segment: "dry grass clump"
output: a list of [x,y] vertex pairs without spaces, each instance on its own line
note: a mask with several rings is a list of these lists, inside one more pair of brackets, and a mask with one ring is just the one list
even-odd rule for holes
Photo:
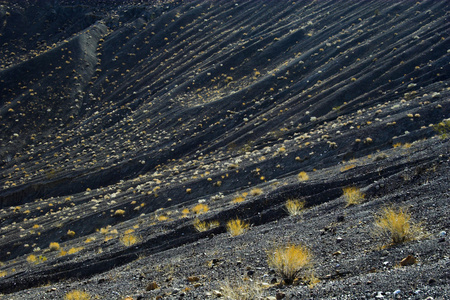
[[184,208],[181,213],[182,213],[182,216],[180,217],[184,218],[187,217],[190,212],[191,211],[187,208]]
[[230,236],[236,236],[241,234],[244,233],[249,226],[249,224],[239,219],[234,219],[236,220],[232,220],[228,221],[226,227],[227,227],[227,231],[232,235]]
[[263,290],[261,286],[257,283],[253,281],[248,280],[246,281],[242,280],[238,282],[234,281],[233,282],[229,281],[225,281],[225,284],[221,286],[222,295],[223,295],[225,299],[238,300],[249,300],[262,299],[263,294]]
[[285,204],[287,210],[289,214],[289,215],[294,216],[300,215],[303,211],[306,203],[303,199],[303,201],[301,201],[298,199],[288,199],[286,203]]
[[40,255],[38,256],[31,254],[26,259],[27,262],[30,263],[38,264],[46,261],[48,259],[44,256]]
[[106,242],[115,238],[114,236],[108,235],[109,236],[105,236],[104,241],[105,242]]
[[60,247],[59,243],[55,242],[51,242],[49,246],[50,251],[57,251],[61,248]]
[[192,211],[196,214],[200,214],[205,213],[209,211],[209,207],[205,204],[201,204],[201,203],[193,207]]
[[393,244],[396,244],[412,240],[417,239],[423,234],[423,229],[420,224],[414,223],[411,219],[411,215],[407,208],[402,207],[396,208],[394,206],[390,206],[382,209],[378,215],[375,220],[375,235],[390,239]]
[[308,248],[304,246],[300,245],[288,245],[277,248],[273,250],[268,252],[268,264],[276,270],[284,280],[285,284],[289,284],[293,283],[294,279],[301,277],[305,281],[310,281],[310,278],[315,278],[311,275],[312,273],[312,255]]
[[83,250],[85,248],[83,247],[73,247],[69,249],[67,253],[69,255],[74,254]]
[[450,119],[446,119],[441,122],[433,126],[433,129],[439,134],[441,139],[446,139],[450,133]]
[[94,237],[90,237],[88,238],[83,242],[85,243],[89,243],[94,241],[97,239]]
[[99,232],[102,234],[106,234],[104,235],[108,234],[109,230],[109,229],[111,226],[108,227],[108,226],[104,228],[100,228]]
[[87,300],[91,299],[91,296],[86,292],[81,291],[77,290],[74,290],[67,293],[66,294],[64,298],[64,300]]
[[[128,229],[124,232],[125,236],[126,234],[130,234],[136,231],[132,228]],[[138,226],[140,225],[136,225]],[[137,228],[139,227],[135,227]]]
[[155,218],[159,221],[166,221],[170,218],[168,216],[164,215],[160,215]]
[[120,238],[120,242],[124,245],[128,247],[133,245],[139,242],[139,238],[136,236],[132,234],[125,234]]
[[74,254],[83,250],[85,248],[83,247],[73,247],[71,248],[67,251],[66,251],[63,249],[62,248],[59,254],[59,256],[62,256]]
[[32,254],[30,255],[26,258],[27,262],[32,263],[36,263],[38,260],[36,256]]
[[233,197],[232,203],[240,203],[244,201],[245,199],[246,198],[240,195],[238,196],[234,198]]
[[262,194],[263,193],[262,189],[258,188],[253,188],[250,192],[249,194],[252,196],[257,196]]
[[345,187],[347,188],[343,188],[343,195],[346,202],[346,207],[359,204],[364,200],[365,194],[362,193],[359,188],[353,187]]
[[198,232],[202,232],[210,230],[210,229],[218,227],[221,224],[217,221],[212,221],[208,222],[204,221],[200,221],[199,219],[195,219],[193,223],[193,225]]
[[309,179],[309,175],[305,172],[303,171],[299,173],[298,176],[299,181],[307,181]]
[[340,172],[344,172],[354,168],[357,166],[354,164],[348,164],[350,165],[346,165],[340,168]]

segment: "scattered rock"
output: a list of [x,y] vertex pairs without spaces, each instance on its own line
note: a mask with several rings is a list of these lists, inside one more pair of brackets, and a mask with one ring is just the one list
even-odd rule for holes
[[415,264],[417,261],[415,257],[411,255],[408,255],[408,256],[404,258],[404,259],[400,261],[400,265],[403,266],[409,266]]
[[188,281],[192,283],[195,282],[199,281],[201,279],[197,276],[189,276],[187,279]]
[[285,296],[285,293],[281,292],[277,292],[276,295],[276,299],[279,300],[285,298],[286,294]]
[[146,288],[147,291],[151,291],[157,289],[159,287],[157,283],[156,282],[152,282],[148,284]]

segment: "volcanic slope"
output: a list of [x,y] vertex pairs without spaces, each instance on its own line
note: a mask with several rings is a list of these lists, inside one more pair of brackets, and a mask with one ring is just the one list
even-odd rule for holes
[[[447,1],[197,1],[125,3],[95,1],[74,5],[69,1],[1,2],[0,121],[0,291],[6,299],[56,299],[73,289],[87,290],[93,297],[116,299],[134,298],[215,298],[238,285],[260,291],[264,297],[284,294],[288,298],[368,297],[394,295],[422,299],[427,296],[445,298],[449,292],[449,183],[450,5]],[[268,265],[266,252],[289,243],[304,243],[311,249],[318,284],[308,288],[301,279],[293,285],[280,285],[282,278]],[[414,220],[421,221],[426,233],[421,239],[393,246],[374,236],[374,215],[388,203],[409,208]],[[238,217],[252,226],[241,236],[230,237],[225,223]],[[365,194],[361,204],[346,206],[342,189],[354,186]],[[304,200],[307,206],[301,216],[291,217],[284,206],[288,199]],[[410,253],[419,263],[400,268],[397,264]],[[211,228],[196,229],[194,223],[211,222]]]

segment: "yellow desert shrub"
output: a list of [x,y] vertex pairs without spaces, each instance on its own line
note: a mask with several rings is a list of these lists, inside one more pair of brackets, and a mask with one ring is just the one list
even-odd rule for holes
[[55,242],[51,242],[49,246],[49,249],[52,251],[57,251],[61,248],[60,247],[59,243]]
[[159,215],[158,217],[157,215],[157,220],[160,221],[166,221],[170,218],[168,216],[164,215]]
[[32,263],[36,263],[38,260],[36,256],[32,254],[30,255],[26,258],[27,262]]
[[121,209],[117,209],[114,213],[114,216],[117,217],[123,216],[125,214],[125,210]]
[[446,139],[450,133],[450,119],[447,119],[443,120],[439,123],[433,126],[433,129],[439,134],[441,139]]
[[129,233],[124,235],[120,238],[120,242],[124,245],[128,247],[133,245],[137,243],[139,240],[140,239],[136,236],[132,234]]
[[193,223],[193,225],[198,232],[203,232],[219,226],[221,224],[217,221],[212,221],[208,222],[204,221],[200,221],[199,219],[195,219]]
[[230,236],[236,236],[241,234],[245,232],[245,231],[249,226],[249,224],[248,224],[243,221],[239,219],[234,219],[236,220],[232,220],[228,221],[226,227],[227,227],[227,231],[232,235]]
[[245,199],[243,196],[239,195],[240,196],[235,196],[237,197],[233,198],[232,203],[240,203],[244,201]]
[[46,261],[47,261],[47,257],[41,255],[37,256],[33,254],[27,256],[26,261],[29,263],[37,264],[42,263]]
[[269,266],[274,268],[280,275],[283,279],[286,284],[291,284],[294,280],[300,276],[306,280],[311,273],[312,265],[312,255],[308,248],[304,246],[300,245],[290,245],[280,247],[268,252],[268,262]]
[[224,284],[221,288],[222,293],[225,299],[238,300],[249,300],[262,299],[263,288],[257,282],[248,280],[247,281],[243,280],[235,281],[231,282],[230,280],[226,280]]
[[289,214],[289,215],[293,216],[300,215],[303,211],[306,203],[305,201],[301,201],[298,199],[288,199],[286,203],[285,204],[287,210]]
[[94,237],[90,237],[88,238],[83,242],[85,243],[89,243],[94,241],[97,239]]
[[353,187],[345,187],[347,188],[343,188],[343,195],[346,202],[346,207],[359,204],[364,200],[365,194],[362,193],[359,188]]
[[192,211],[196,214],[200,214],[205,213],[209,211],[209,207],[205,204],[200,203],[193,207]]
[[91,299],[90,295],[86,292],[81,291],[77,290],[74,290],[67,293],[66,294],[64,298],[64,300],[87,300]]
[[411,219],[411,215],[407,208],[402,207],[396,208],[394,206],[390,206],[382,209],[375,219],[375,234],[382,237],[390,239],[393,244],[396,244],[419,238],[422,234],[423,230],[420,224],[414,223]]
[[299,181],[305,181],[309,179],[309,175],[305,172],[303,171],[299,173],[298,176]]
[[74,254],[83,250],[85,248],[83,247],[74,247],[70,248],[67,252],[68,255]]
[[257,196],[262,194],[263,192],[263,190],[259,188],[253,188],[252,191],[251,189],[249,194],[252,196]]

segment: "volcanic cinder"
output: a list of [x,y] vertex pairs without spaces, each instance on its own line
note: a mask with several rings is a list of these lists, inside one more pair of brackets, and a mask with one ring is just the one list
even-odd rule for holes
[[[450,298],[449,204],[450,64],[450,1],[267,1],[262,0],[222,1],[28,1],[0,1],[0,299],[62,299],[74,291],[85,292],[72,299],[163,299],[443,299]],[[289,245],[302,245],[309,249],[312,264],[293,281],[284,280],[278,269],[269,263],[270,254]],[[411,216],[408,224],[420,226],[403,242],[395,243],[377,234],[376,220],[384,207],[401,208]],[[227,230],[227,223],[236,218],[250,226],[234,237]],[[285,205],[289,199],[305,205],[298,215],[291,215]],[[349,191],[355,191],[354,203],[349,205],[346,200]]]

